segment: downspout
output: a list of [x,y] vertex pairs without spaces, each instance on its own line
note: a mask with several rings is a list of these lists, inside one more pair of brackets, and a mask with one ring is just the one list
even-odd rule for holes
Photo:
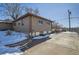
[[29,23],[29,42],[33,41],[32,40],[32,16],[30,16]]
[[51,33],[52,31],[52,21],[51,23]]

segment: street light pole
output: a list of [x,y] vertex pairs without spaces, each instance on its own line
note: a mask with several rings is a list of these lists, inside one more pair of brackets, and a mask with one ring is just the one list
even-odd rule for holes
[[69,31],[71,31],[71,22],[70,17],[71,13],[69,9],[68,11],[68,15],[69,23]]

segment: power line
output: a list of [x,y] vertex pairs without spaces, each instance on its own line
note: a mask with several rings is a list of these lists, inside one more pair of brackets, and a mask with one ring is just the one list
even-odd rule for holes
[[[79,17],[69,17],[72,19],[79,19]],[[60,18],[62,19],[57,19],[60,20],[65,20],[69,18]]]

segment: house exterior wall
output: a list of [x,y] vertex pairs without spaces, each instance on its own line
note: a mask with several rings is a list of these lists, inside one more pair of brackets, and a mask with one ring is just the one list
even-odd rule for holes
[[29,16],[25,18],[24,18],[13,23],[13,27],[15,31],[26,32],[24,33],[29,33]]
[[9,23],[0,22],[0,30],[2,30],[13,29],[12,26],[12,25],[13,24]]
[[[21,31],[19,32],[29,33],[31,30],[32,28],[32,32],[37,32],[50,31],[51,29],[51,23],[50,22],[37,17],[31,16],[27,16],[29,17],[26,17],[17,21],[13,23],[13,27],[15,31]],[[39,21],[43,21],[43,24],[39,24]],[[22,25],[23,22],[24,25]],[[15,26],[15,24],[16,24],[16,25]]]
[[[33,32],[37,32],[50,31],[51,29],[51,22],[44,20],[40,18],[34,17],[32,17],[32,28]],[[41,24],[38,22],[40,21],[44,22]]]

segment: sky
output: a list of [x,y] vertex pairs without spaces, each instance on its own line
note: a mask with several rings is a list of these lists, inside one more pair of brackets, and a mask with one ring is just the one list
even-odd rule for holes
[[[28,7],[31,7],[33,9],[38,9],[39,11],[39,15],[46,18],[51,20],[54,21],[55,21],[61,25],[65,27],[68,27],[68,8],[71,12],[71,17],[78,17],[76,18],[72,18],[71,21],[71,26],[74,27],[79,27],[79,17],[78,19],[79,15],[79,4],[75,3],[76,4],[72,3],[67,4],[69,3],[24,3],[26,4],[22,3],[24,4],[20,4]],[[0,15],[0,19],[2,19],[7,18],[3,16],[5,15],[1,16]]]

